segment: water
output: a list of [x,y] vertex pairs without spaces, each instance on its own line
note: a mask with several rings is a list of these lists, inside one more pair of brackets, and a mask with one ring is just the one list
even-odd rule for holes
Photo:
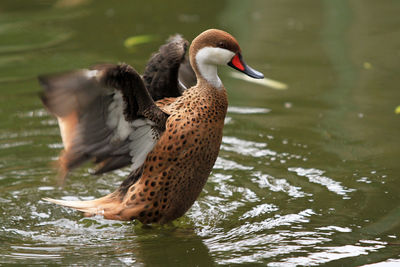
[[[25,1],[3,0],[0,6],[0,264],[94,265],[201,266],[227,265],[292,266],[328,265],[357,266],[377,263],[377,266],[400,265],[400,219],[399,145],[400,115],[395,115],[395,109],[400,103],[399,79],[400,59],[400,1],[328,1],[204,1],[200,2],[174,1],[116,1],[67,0]],[[92,65],[101,62],[128,62],[141,72],[147,59],[169,35],[178,32],[190,40],[205,28],[223,28],[239,39],[246,62],[270,78],[289,85],[288,90],[275,90],[235,78],[227,68],[220,69],[220,76],[229,92],[230,105],[219,159],[199,199],[186,215],[172,225],[145,227],[135,222],[121,222],[105,220],[99,217],[83,218],[80,213],[45,203],[41,197],[90,199],[112,192],[128,173],[127,169],[97,177],[87,174],[91,167],[87,165],[73,173],[63,188],[57,187],[56,172],[52,165],[62,146],[56,122],[43,108],[37,95],[40,90],[35,77],[40,74],[63,71]],[[128,49],[123,46],[125,38],[143,34],[151,35],[153,41]]]

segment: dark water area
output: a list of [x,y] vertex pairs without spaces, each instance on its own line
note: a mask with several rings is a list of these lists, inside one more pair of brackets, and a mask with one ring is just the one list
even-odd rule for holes
[[[352,0],[324,0],[296,1],[292,0],[216,1],[146,1],[38,0],[34,1],[2,0],[0,4],[0,265],[16,264],[65,265],[204,266],[225,265],[278,266],[400,266],[400,115],[395,112],[400,103],[400,1]],[[190,41],[206,28],[219,28],[228,31],[238,39],[247,63],[270,78],[288,85],[286,90],[249,82],[236,77],[227,66],[219,69],[221,79],[228,91],[230,104],[219,158],[199,199],[185,216],[168,226],[145,227],[137,222],[110,221],[99,217],[85,218],[80,213],[43,202],[42,197],[69,199],[93,199],[112,192],[130,171],[125,169],[97,177],[89,174],[92,166],[87,165],[73,172],[63,188],[57,187],[57,172],[53,165],[62,147],[57,121],[45,111],[38,97],[40,90],[36,77],[41,74],[51,73],[86,67],[101,62],[127,62],[142,72],[148,58],[171,34],[180,33]],[[149,34],[147,42],[128,48],[123,43],[128,37]]]

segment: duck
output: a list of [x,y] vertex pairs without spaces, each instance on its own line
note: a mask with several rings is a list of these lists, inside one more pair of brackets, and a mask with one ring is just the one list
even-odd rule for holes
[[[184,215],[194,203],[200,194],[211,172],[219,152],[223,134],[224,121],[228,108],[227,92],[218,75],[217,68],[221,65],[226,65],[255,79],[263,79],[263,74],[247,65],[243,58],[241,49],[237,41],[230,33],[217,29],[209,29],[199,34],[188,47],[188,42],[180,35],[173,36],[151,58],[145,69],[144,74],[140,75],[133,67],[125,63],[97,65],[89,69],[83,69],[66,73],[39,77],[40,83],[44,89],[41,98],[46,108],[57,118],[64,147],[59,159],[62,177],[86,161],[92,161],[97,164],[95,174],[100,174],[130,165],[130,173],[115,191],[98,199],[83,201],[71,201],[48,198],[43,200],[83,212],[85,216],[100,215],[107,219],[126,221],[137,220],[144,224],[166,224]],[[188,60],[185,55],[189,49]]]

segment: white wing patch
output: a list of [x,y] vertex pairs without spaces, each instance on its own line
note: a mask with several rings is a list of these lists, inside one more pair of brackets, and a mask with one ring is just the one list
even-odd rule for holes
[[97,78],[99,73],[99,71],[97,70],[86,70],[86,71],[85,73],[88,78]]
[[[131,169],[134,170],[141,166],[144,162],[148,154],[154,147],[158,140],[158,135],[155,129],[153,128],[154,122],[147,119],[138,119],[133,122],[132,126],[133,126],[133,131],[129,134],[130,143],[129,147],[130,151],[130,155],[132,156],[132,164]],[[137,125],[136,127],[133,125]]]
[[130,123],[126,121],[123,112],[124,103],[122,95],[120,92],[116,91],[113,96],[113,100],[109,106],[108,109],[109,112],[106,124],[112,129],[115,129],[113,139],[112,137],[112,142],[119,142],[126,139],[132,131],[132,127]]
[[108,108],[107,126],[114,130],[114,134],[110,142],[120,142],[129,138],[129,149],[132,160],[131,170],[134,170],[140,167],[144,162],[149,152],[153,149],[159,138],[157,130],[153,127],[156,124],[152,121],[147,119],[137,119],[130,123],[126,121],[123,113],[124,101],[120,92],[115,92],[113,99]]

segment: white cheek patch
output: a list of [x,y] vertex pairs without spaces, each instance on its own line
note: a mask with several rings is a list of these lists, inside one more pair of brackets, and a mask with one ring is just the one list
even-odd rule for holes
[[222,86],[222,83],[217,74],[217,65],[224,65],[228,63],[232,59],[235,54],[231,51],[226,49],[213,47],[204,47],[199,50],[196,55],[196,60],[198,68],[202,76],[211,84],[215,87],[218,88]]
[[204,47],[199,50],[196,55],[196,59],[198,63],[203,64],[207,64],[222,65],[226,64],[232,59],[235,54],[231,51],[226,49],[214,47]]

